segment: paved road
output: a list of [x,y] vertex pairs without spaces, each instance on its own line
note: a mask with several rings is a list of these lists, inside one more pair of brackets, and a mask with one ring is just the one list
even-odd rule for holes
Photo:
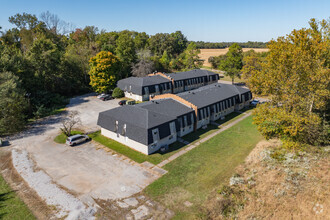
[[[43,170],[52,178],[54,182],[70,190],[75,194],[83,201],[90,201],[90,197],[104,199],[118,199],[130,196],[140,191],[146,186],[157,178],[157,177],[145,168],[131,161],[100,149],[96,142],[91,142],[72,147],[55,143],[53,139],[59,132],[60,123],[67,114],[60,114],[39,122],[26,131],[11,138],[10,142],[13,148],[28,151],[30,157],[34,160],[36,167]],[[79,128],[87,132],[99,129],[96,123],[99,112],[118,106],[118,100],[102,101],[98,99],[92,94],[72,98],[67,108],[68,111],[75,110],[79,112],[82,123]]]

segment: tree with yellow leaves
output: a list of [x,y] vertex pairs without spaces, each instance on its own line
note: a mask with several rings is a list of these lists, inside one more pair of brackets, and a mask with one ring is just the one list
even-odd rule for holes
[[244,77],[253,92],[269,96],[271,100],[270,103],[258,106],[254,112],[254,123],[258,125],[258,129],[267,138],[278,137],[282,139],[285,146],[293,148],[296,148],[306,144],[318,145],[323,144],[329,144],[329,125],[328,120],[330,89],[330,34],[329,36],[330,23],[324,20],[316,23],[315,19],[311,19],[310,24],[310,28],[306,29],[295,30],[285,37],[280,37],[276,40],[271,41],[268,45],[269,53],[264,61],[254,56],[246,59],[242,72]]
[[99,93],[106,92],[110,90],[115,88],[117,80],[118,80],[120,75],[119,72],[120,62],[118,57],[114,55],[110,52],[104,51],[100,51],[96,56],[92,57],[89,61],[90,69],[89,73],[90,77],[90,85],[92,86],[93,90]]

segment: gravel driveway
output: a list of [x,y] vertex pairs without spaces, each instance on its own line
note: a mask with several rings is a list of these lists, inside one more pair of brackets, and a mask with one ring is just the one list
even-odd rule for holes
[[[97,143],[92,141],[73,147],[55,143],[53,139],[59,132],[60,122],[65,117],[65,113],[60,115],[52,116],[34,125],[25,132],[11,138],[10,142],[12,147],[20,151],[27,151],[30,157],[35,162],[35,167],[42,170],[51,177],[54,182],[68,190],[79,199],[85,203],[93,203],[92,198],[97,199],[109,199],[114,200],[128,197],[139,192],[158,177],[145,168],[132,161],[112,153],[99,148]],[[82,123],[80,128],[87,132],[100,129],[96,124],[99,112],[118,106],[118,100],[100,101],[93,93],[71,99],[70,103],[67,107],[68,111],[75,110],[79,112]]]

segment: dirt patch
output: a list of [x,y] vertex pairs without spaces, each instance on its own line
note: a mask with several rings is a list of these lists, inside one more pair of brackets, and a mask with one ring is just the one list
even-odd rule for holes
[[54,219],[54,211],[53,207],[48,206],[37,194],[34,190],[29,187],[28,185],[21,177],[16,171],[12,164],[11,159],[11,152],[7,149],[0,149],[0,168],[2,176],[5,180],[32,212],[37,219]]
[[330,178],[329,173],[330,167],[329,152],[323,149],[312,152],[289,152],[279,148],[280,141],[261,141],[247,158],[246,163],[236,168],[236,173],[230,180],[229,185],[219,186],[219,190],[212,195],[206,206],[206,211],[211,219],[225,219],[229,218],[248,219],[329,219],[330,213],[329,209],[330,203],[330,189],[329,184]]
[[99,200],[101,199],[96,200],[97,205],[98,203],[99,208],[96,214],[97,219],[101,220],[114,219],[157,219],[161,220],[170,219],[173,217],[174,213],[168,209],[166,209],[159,203],[152,200],[148,197],[142,193],[138,193],[128,198],[117,200]]
[[[226,54],[228,52],[229,48],[226,48],[222,49],[200,49],[201,53],[199,55],[200,59],[204,60],[204,66],[211,67],[211,65],[208,61],[208,58],[212,56],[217,56]],[[243,48],[243,52],[245,52],[250,50],[254,50],[256,52],[267,52],[270,50],[266,48]]]

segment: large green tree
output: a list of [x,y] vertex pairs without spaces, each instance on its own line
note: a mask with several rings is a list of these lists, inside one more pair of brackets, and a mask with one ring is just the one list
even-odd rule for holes
[[93,90],[99,93],[106,92],[115,88],[117,80],[121,77],[119,77],[119,72],[120,62],[118,57],[114,55],[110,52],[104,51],[102,51],[90,59],[89,63],[90,67],[89,76],[90,74],[90,85],[92,86]]
[[25,121],[24,111],[26,111],[27,103],[24,97],[25,93],[20,87],[20,82],[18,77],[13,74],[9,72],[0,72],[0,131],[0,136],[12,133],[18,131],[24,127]]
[[243,61],[242,63],[243,57],[243,52],[241,47],[236,43],[234,43],[229,47],[229,51],[226,54],[226,56],[224,60],[220,63],[219,68],[221,70],[225,71],[225,75],[229,76],[232,80],[232,84],[234,84],[234,81],[235,77],[241,78],[240,77],[240,72],[243,66]]
[[246,65],[243,72],[247,75],[247,83],[253,91],[270,97],[270,103],[258,106],[255,112],[255,116],[254,120],[262,134],[267,138],[278,137],[282,139],[286,147],[298,147],[304,144],[329,144],[329,130],[328,121],[330,89],[330,55],[329,22],[323,21],[318,23],[313,18],[310,22],[310,28],[306,29],[295,30],[285,37],[280,37],[276,40],[271,41],[267,46],[270,50],[265,62],[261,62],[255,57],[247,61]]

